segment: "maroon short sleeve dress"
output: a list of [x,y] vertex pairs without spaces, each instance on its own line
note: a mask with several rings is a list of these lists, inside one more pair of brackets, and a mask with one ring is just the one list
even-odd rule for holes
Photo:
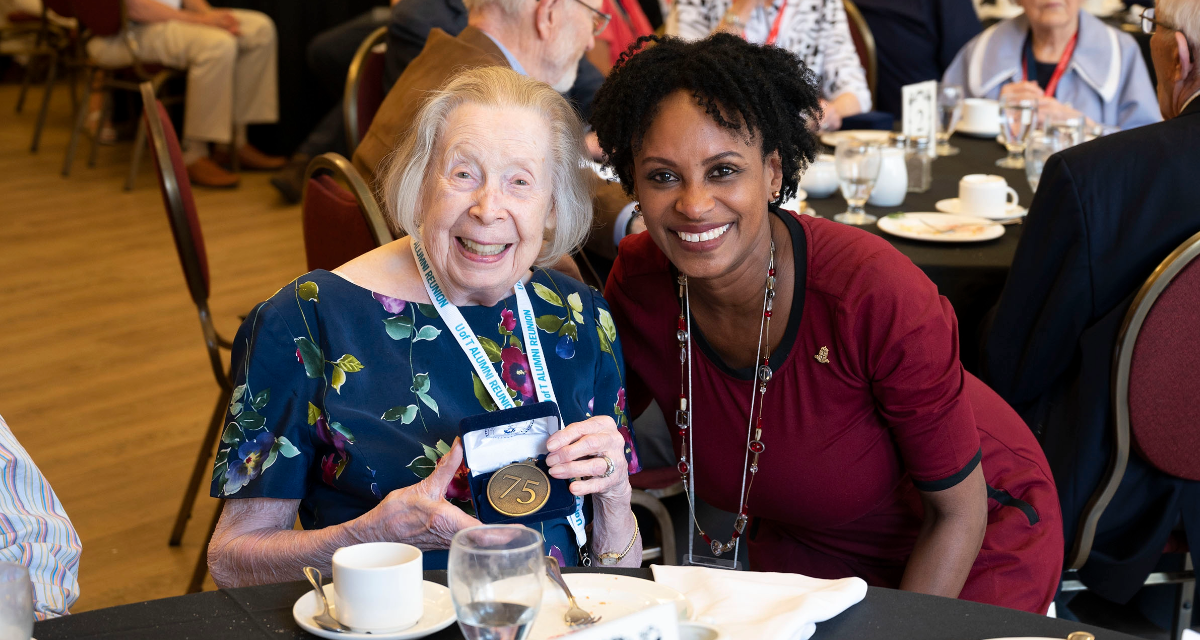
[[[749,498],[749,565],[756,570],[794,572],[821,578],[860,576],[874,586],[898,587],[924,517],[919,492],[953,487],[981,463],[988,486],[988,526],[983,544],[960,598],[1044,614],[1056,592],[1063,561],[1062,522],[1053,478],[1039,445],[1019,416],[992,390],[963,369],[959,361],[956,318],[949,303],[922,272],[884,240],[848,225],[773,210],[790,228],[798,283],[785,337],[771,357],[774,374],[766,394],[760,468]],[[636,414],[653,399],[669,411],[678,406],[680,375],[676,327],[679,310],[673,267],[645,232],[624,240],[605,291],[625,350],[629,399]],[[737,512],[753,369],[733,370],[722,362],[693,324],[693,464],[697,494],[708,503],[731,512]]]

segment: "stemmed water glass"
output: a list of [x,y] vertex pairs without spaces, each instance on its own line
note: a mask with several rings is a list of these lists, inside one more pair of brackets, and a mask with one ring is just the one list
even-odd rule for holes
[[1031,133],[1024,152],[1025,166],[1025,172],[1032,191],[1036,192],[1044,166],[1049,157],[1069,146],[1063,136],[1038,131]]
[[22,565],[8,562],[0,562],[0,638],[19,640],[30,640],[34,624],[33,603],[33,589],[28,569]]
[[837,145],[835,153],[835,162],[842,194],[848,205],[847,211],[834,215],[834,220],[842,223],[860,225],[874,223],[877,218],[873,215],[865,213],[864,206],[879,175],[881,160],[880,148],[876,145],[856,138],[843,138]]
[[943,84],[939,86],[938,100],[938,123],[936,154],[940,156],[951,156],[956,155],[960,152],[959,148],[950,145],[949,140],[961,118],[963,110],[964,92],[961,86]]
[[1002,98],[1000,102],[1000,110],[1003,141],[1008,153],[1006,157],[996,161],[996,166],[1011,169],[1023,169],[1025,166],[1023,154],[1030,132],[1036,128],[1037,112],[1037,101],[1033,99],[1007,98]]
[[523,640],[531,628],[542,599],[542,574],[546,572],[542,536],[535,530],[517,525],[487,525],[462,530],[455,535],[450,546],[448,565],[448,583],[460,628],[467,640]]

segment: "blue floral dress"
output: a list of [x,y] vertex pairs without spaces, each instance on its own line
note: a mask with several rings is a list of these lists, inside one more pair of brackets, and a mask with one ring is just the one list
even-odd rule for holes
[[[214,468],[211,493],[214,497],[300,499],[299,516],[304,529],[315,529],[350,521],[375,507],[388,492],[417,483],[431,473],[437,460],[449,451],[461,419],[496,408],[459,345],[431,305],[400,300],[367,290],[327,271],[314,271],[293,281],[254,309],[240,328],[233,345],[234,390]],[[594,415],[611,415],[625,439],[625,453],[632,473],[638,469],[625,403],[623,359],[611,315],[599,292],[559,273],[538,269],[531,278],[532,303],[544,344],[555,347],[547,365],[566,425]],[[460,308],[517,404],[537,402],[513,295],[493,307],[469,306]],[[568,565],[579,562],[573,534],[565,518],[538,524],[547,540],[547,553],[560,552]],[[464,465],[447,491],[447,499],[474,516]],[[446,551],[425,552],[426,569],[444,568]]]

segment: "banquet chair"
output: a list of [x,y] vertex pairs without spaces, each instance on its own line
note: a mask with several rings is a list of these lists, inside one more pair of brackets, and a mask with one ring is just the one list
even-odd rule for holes
[[[108,68],[89,58],[84,63],[89,72],[84,74],[86,80],[83,96],[77,105],[73,128],[62,169],[62,176],[69,176],[80,136],[86,124],[94,73],[107,71],[100,90],[104,92],[104,101],[100,116],[100,123],[106,122],[112,110],[113,92],[117,90],[139,92],[143,83],[149,82],[156,99],[163,85],[171,78],[183,72],[162,65],[142,63],[139,59],[136,42],[126,37],[124,41],[133,58],[133,65]],[[127,19],[123,0],[67,0],[81,27],[86,28],[86,37],[107,37],[127,33]],[[146,144],[146,122],[140,118],[136,136],[125,190],[132,190]],[[88,163],[88,167],[94,167],[98,148],[97,136],[93,136]]]
[[[1125,474],[1131,451],[1166,475],[1200,482],[1200,425],[1196,421],[1193,403],[1195,373],[1200,367],[1200,343],[1194,339],[1200,329],[1200,253],[1200,232],[1179,246],[1159,264],[1134,297],[1117,337],[1112,372],[1113,433],[1114,451],[1101,481],[1081,514],[1078,532],[1065,562],[1068,573],[1061,590],[1078,592],[1086,588],[1071,573],[1083,567],[1088,560],[1101,516],[1112,501]],[[1177,535],[1169,539],[1164,553],[1184,553],[1182,571],[1150,573],[1145,585],[1180,584],[1171,630],[1172,640],[1179,640],[1190,625],[1195,586],[1195,574],[1190,551]]]
[[348,72],[343,99],[343,110],[347,149],[354,150],[365,135],[386,94],[383,87],[383,79],[385,62],[387,27],[384,26],[371,33],[360,45],[353,58]]
[[844,0],[844,4],[851,36],[861,63],[866,73],[867,82],[873,103],[877,104],[876,84],[877,80],[877,51],[874,37],[866,20],[852,0]]
[[[194,465],[169,541],[170,546],[179,546],[203,479],[212,472],[210,460],[234,390],[221,349],[231,349],[231,343],[216,331],[208,306],[210,282],[206,248],[179,141],[163,103],[156,98],[156,86],[149,81],[141,84],[144,125],[148,132],[151,152],[157,171],[160,189],[189,292],[197,308],[210,363],[220,391]],[[188,593],[200,591],[207,570],[206,549],[224,504],[222,499],[210,526],[188,589]]]
[[393,240],[393,235],[366,183],[350,162],[339,154],[331,152],[313,158],[306,167],[301,209],[307,266],[310,271],[318,269],[331,270],[358,256]]
[[45,0],[40,16],[18,13],[8,15],[9,26],[0,31],[0,40],[34,36],[30,48],[22,53],[29,56],[17,101],[15,111],[21,114],[36,66],[35,61],[44,60],[46,65],[46,77],[42,99],[30,147],[30,153],[37,153],[50,102],[57,80],[61,62],[71,73],[68,81],[73,105],[77,99],[76,93],[79,39],[75,30],[54,21],[51,16],[52,11],[62,18],[73,18],[70,0]]

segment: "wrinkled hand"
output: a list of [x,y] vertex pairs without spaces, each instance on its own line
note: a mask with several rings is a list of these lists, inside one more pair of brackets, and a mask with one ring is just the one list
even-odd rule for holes
[[1044,92],[1036,82],[1032,81],[1024,81],[1020,82],[1015,82],[1004,85],[1001,89],[1000,94],[1000,99],[1018,99],[1041,100],[1044,96]]
[[478,520],[469,516],[446,500],[447,492],[461,464],[463,456],[461,441],[456,439],[450,451],[440,459],[431,475],[417,484],[391,491],[379,505],[360,518],[368,530],[367,535],[359,535],[365,540],[392,540],[407,543],[424,550],[447,549],[455,533],[462,529],[482,525]]
[[203,22],[208,25],[224,29],[236,36],[240,35],[240,24],[232,12],[225,10],[211,10],[202,14]]
[[[628,464],[624,455],[625,441],[611,416],[595,416],[586,420],[571,424],[550,436],[547,441],[548,454],[546,460],[551,476],[559,479],[582,478],[569,484],[572,494],[580,496],[594,494],[600,498],[626,499],[631,493],[628,477]],[[608,455],[615,467],[614,472],[607,478],[602,477],[607,469],[607,464],[600,454]]]
[[836,131],[841,129],[842,125],[842,120],[841,116],[830,102],[820,98],[819,103],[823,113],[822,118],[819,124],[819,130],[824,131]]

